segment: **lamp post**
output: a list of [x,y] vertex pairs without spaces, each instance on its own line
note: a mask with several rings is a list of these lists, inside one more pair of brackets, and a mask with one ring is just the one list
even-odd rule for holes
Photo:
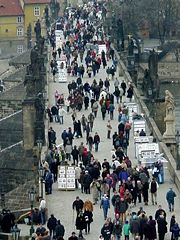
[[11,231],[13,240],[18,240],[19,238],[21,229],[18,228],[16,223],[12,228]]
[[41,156],[42,146],[43,142],[42,139],[37,139],[36,143],[38,148],[38,153],[39,167],[41,164]]
[[40,165],[39,170],[39,175],[41,183],[41,198],[43,198],[43,184],[45,169],[41,166],[43,165]]
[[175,136],[176,138],[176,170],[180,170],[180,165],[179,150],[179,146],[180,136],[179,131],[177,131]]
[[32,187],[30,191],[28,193],[31,206],[31,223],[30,234],[30,238],[34,232],[33,219],[33,207],[36,193],[34,189],[34,187]]

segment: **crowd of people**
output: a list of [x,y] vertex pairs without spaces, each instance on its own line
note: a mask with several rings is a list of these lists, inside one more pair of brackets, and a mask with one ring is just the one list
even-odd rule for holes
[[[129,142],[131,131],[131,123],[128,116],[128,108],[123,100],[132,101],[133,95],[133,84],[120,81],[117,76],[117,61],[114,50],[104,32],[101,24],[98,25],[94,24],[101,20],[98,13],[102,10],[101,5],[94,1],[93,4],[81,6],[72,14],[66,12],[64,17],[60,18],[58,23],[62,25],[65,40],[58,46],[56,46],[55,28],[49,32],[49,39],[52,49],[52,58],[50,66],[54,82],[58,71],[57,62],[57,58],[65,54],[67,74],[74,79],[67,84],[68,95],[58,92],[58,89],[54,94],[54,104],[48,107],[46,111],[50,123],[54,122],[64,125],[67,116],[72,118],[72,125],[64,128],[60,135],[55,132],[51,125],[48,131],[48,152],[45,159],[42,162],[42,166],[45,170],[44,180],[46,194],[52,194],[52,186],[57,180],[59,165],[71,165],[75,167],[75,183],[76,189],[80,189],[81,193],[86,194],[89,200],[91,193],[92,201],[88,200],[84,202],[78,196],[71,206],[75,214],[75,227],[79,230],[78,237],[74,231],[68,240],[72,240],[83,239],[83,231],[88,235],[91,231],[91,225],[94,216],[93,212],[95,205],[99,205],[103,212],[103,217],[105,222],[100,230],[100,234],[99,239],[106,240],[120,240],[122,235],[125,240],[132,239],[130,238],[141,240],[154,240],[156,239],[163,240],[168,230],[167,225],[166,212],[158,203],[158,191],[160,183],[157,175],[155,171],[152,175],[145,166],[134,166],[128,156],[129,146]],[[55,238],[58,240],[64,240],[65,228],[57,218],[52,214],[48,220],[46,214],[46,203],[43,198],[40,203],[36,233],[31,237],[34,239],[48,239]],[[102,138],[98,132],[94,132],[94,124],[97,118],[98,111],[100,111],[104,123],[107,132],[107,139],[111,139],[113,149],[112,158],[110,161],[104,157],[103,163],[96,159],[96,154],[100,149]],[[152,204],[158,206],[157,212],[148,216],[142,206],[138,212],[133,211],[133,207],[144,202],[145,206]],[[175,215],[173,215],[170,224],[170,230],[172,233],[172,240],[177,240],[180,232],[180,229],[176,221]],[[174,200],[176,195],[172,188],[167,193],[166,197],[170,213],[174,211]],[[118,110],[117,132],[112,133],[112,123],[116,109]],[[104,42],[106,46],[106,51],[99,52],[98,42]],[[106,75],[105,79],[101,78],[96,80],[101,68]],[[108,210],[112,206],[114,215],[113,219],[109,218]],[[57,139],[59,135],[62,141],[62,145],[57,147]],[[82,138],[82,142],[78,145],[75,143],[77,138]],[[143,130],[137,135],[144,136],[147,135]],[[47,229],[43,226],[47,222]],[[80,119],[76,115],[81,115]],[[85,76],[88,80],[84,81]]]

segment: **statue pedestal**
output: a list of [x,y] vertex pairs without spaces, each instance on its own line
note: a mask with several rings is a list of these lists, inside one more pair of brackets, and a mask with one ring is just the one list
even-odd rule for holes
[[34,124],[36,111],[35,109],[34,100],[32,99],[25,99],[22,105],[23,109],[23,140],[24,148],[25,150],[29,150],[33,149],[34,145]]
[[172,115],[167,115],[164,119],[164,120],[166,124],[166,130],[164,134],[163,135],[163,141],[167,144],[174,144],[176,143],[175,134],[175,117],[172,113]]

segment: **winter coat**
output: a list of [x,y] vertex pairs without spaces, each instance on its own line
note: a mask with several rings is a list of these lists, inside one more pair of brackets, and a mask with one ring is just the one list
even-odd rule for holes
[[165,219],[163,218],[165,217],[160,217],[157,219],[158,229],[158,233],[165,233],[163,234],[167,233],[167,223]]
[[81,213],[79,213],[76,219],[76,229],[78,230],[82,230],[86,228],[86,224],[84,215],[81,211]]
[[100,207],[104,208],[102,209],[106,209],[110,208],[110,203],[108,197],[103,197],[101,201]]
[[93,222],[93,213],[90,211],[86,211],[85,209],[84,213],[84,217],[86,224],[89,223]]
[[140,223],[138,218],[134,218],[136,219],[132,219],[130,223],[130,230],[132,234],[139,234],[140,230]]
[[65,148],[65,152],[68,154],[71,154],[72,150],[72,145],[70,144],[66,144]]
[[94,102],[92,108],[93,113],[94,112],[98,111],[98,106],[99,108],[98,102]]
[[169,190],[166,195],[166,199],[168,202],[169,203],[174,204],[174,199],[176,196],[176,194],[173,190]]
[[111,226],[107,224],[104,224],[104,225],[101,230],[101,233],[104,239],[105,240],[110,240],[111,238],[112,231],[111,230]]
[[97,200],[99,196],[99,192],[98,187],[100,188],[100,186],[99,182],[94,181],[91,183],[92,195],[93,201],[97,201]]
[[121,236],[122,230],[122,223],[120,219],[114,219],[113,224],[113,233],[112,231],[113,235],[120,236]]
[[83,182],[84,188],[89,188],[92,181],[91,176],[89,174],[85,174],[84,177],[84,181]]
[[54,217],[50,217],[48,220],[47,225],[48,229],[52,230],[56,230],[55,229],[57,223],[57,219]]
[[128,207],[128,206],[127,202],[123,200],[124,201],[119,200],[121,201],[116,201],[115,206],[115,212],[120,213],[125,213],[127,211]]
[[59,237],[63,237],[65,232],[64,226],[61,224],[57,224],[59,225],[56,225],[55,229],[55,233],[56,239]]
[[123,227],[123,232],[125,236],[129,236],[130,229],[130,225],[126,223],[125,223]]

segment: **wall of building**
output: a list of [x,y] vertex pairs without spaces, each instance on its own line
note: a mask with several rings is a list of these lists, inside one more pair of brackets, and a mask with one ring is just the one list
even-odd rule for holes
[[18,23],[18,17],[16,16],[1,16],[0,19],[1,24],[0,25],[0,37],[1,41],[3,39],[7,40],[8,39],[22,39],[23,37],[24,36],[18,37],[17,34],[17,28],[20,27],[24,29],[24,18],[25,17],[21,16],[22,22],[20,23]]
[[[44,17],[44,10],[46,6],[46,4],[25,4],[24,6],[25,22],[25,32],[27,32],[27,28],[30,23],[31,23],[32,29],[32,37],[35,37],[34,27],[36,22],[37,22],[38,18],[40,20],[41,24],[41,34],[43,37],[46,33]],[[36,7],[40,7],[40,16],[35,16],[34,13],[34,8]]]
[[18,142],[22,141],[23,137],[23,133],[22,116],[22,111],[17,112],[7,117],[0,120],[0,143],[1,149],[7,148],[8,147]]

